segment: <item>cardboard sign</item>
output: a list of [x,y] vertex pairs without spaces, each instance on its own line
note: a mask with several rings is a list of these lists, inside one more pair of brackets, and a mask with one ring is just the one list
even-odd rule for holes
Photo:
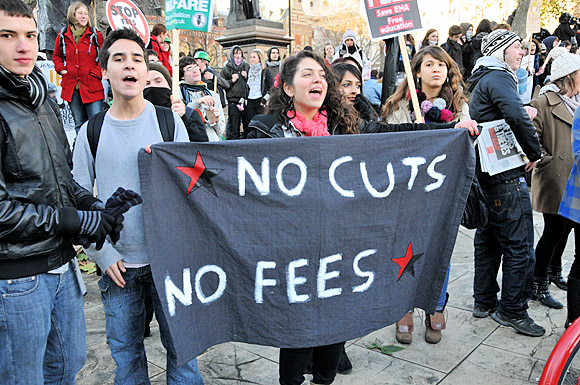
[[145,17],[137,5],[130,0],[107,0],[106,7],[106,13],[108,22],[113,30],[116,30],[122,28],[131,28],[137,31],[147,47],[150,37],[150,31]]
[[372,40],[382,40],[386,38],[408,33],[411,31],[423,28],[417,0],[365,0],[366,16]]
[[168,30],[177,29],[182,29],[209,32],[211,31],[213,15],[213,10],[214,4],[213,0],[198,0],[194,1],[178,0],[165,0],[165,9],[166,27]]

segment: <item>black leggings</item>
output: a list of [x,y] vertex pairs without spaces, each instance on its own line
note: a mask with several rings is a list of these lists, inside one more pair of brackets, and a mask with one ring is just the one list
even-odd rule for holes
[[[570,232],[574,227],[575,247],[575,256],[577,250],[580,250],[580,227],[577,223],[557,214],[552,214],[544,213],[544,231],[536,247],[536,263],[534,273],[535,278],[541,280],[547,279],[547,274],[548,266],[552,266],[561,269],[561,258],[566,245]],[[580,263],[575,259],[569,275],[574,278],[580,279]]]
[[335,344],[308,348],[290,349],[286,348],[280,349],[279,372],[281,385],[301,385],[305,379],[304,374],[308,363],[310,359],[310,354],[312,354],[313,368],[312,366],[313,382],[317,384],[330,384],[335,380],[344,342],[340,342]]

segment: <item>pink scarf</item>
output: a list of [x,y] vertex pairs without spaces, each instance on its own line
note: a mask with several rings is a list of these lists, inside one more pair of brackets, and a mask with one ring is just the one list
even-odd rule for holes
[[312,120],[308,120],[300,113],[296,111],[295,117],[290,119],[296,128],[306,136],[329,136],[327,124],[327,117],[319,112],[317,112]]

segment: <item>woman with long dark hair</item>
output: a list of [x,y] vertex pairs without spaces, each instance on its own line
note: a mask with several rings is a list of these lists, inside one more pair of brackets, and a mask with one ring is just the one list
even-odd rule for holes
[[[262,138],[277,137],[300,137],[418,130],[440,128],[463,127],[469,129],[472,134],[477,131],[476,123],[472,121],[444,125],[428,124],[405,124],[393,125],[360,119],[354,105],[346,101],[340,89],[340,77],[326,65],[323,58],[308,51],[303,51],[285,61],[268,107],[267,114],[256,116],[250,124],[253,136]],[[331,384],[334,380],[344,344],[340,342],[335,344],[294,349],[284,348],[280,350],[280,385],[298,385],[304,382],[304,373],[311,356],[313,361],[313,384]]]
[[[425,120],[431,122],[449,122],[455,120],[469,120],[469,108],[467,104],[468,99],[463,91],[465,87],[459,68],[450,56],[440,47],[427,47],[418,52],[411,62],[411,69],[418,93],[420,103],[426,100],[432,103],[437,99],[442,99],[445,103],[443,108],[439,108],[439,114],[421,112],[425,116]],[[408,123],[414,121],[415,116],[410,100],[408,82],[406,77],[399,85],[393,95],[387,99],[382,112],[383,119],[389,123]],[[453,115],[443,111],[444,109]]]
[[[468,100],[463,91],[464,86],[460,70],[454,60],[440,47],[425,47],[412,59],[411,68],[413,78],[418,90],[418,95],[421,105],[421,114],[427,122],[448,122],[454,120],[470,120],[469,113]],[[389,123],[409,123],[415,120],[416,112],[412,110],[412,104],[409,99],[409,89],[407,79],[404,79],[395,92],[387,101],[382,112],[382,118]],[[443,312],[448,299],[447,290],[449,275],[449,268],[442,288],[437,306],[434,314],[425,314],[425,321],[426,326],[425,339],[427,343],[438,343],[441,339],[442,331],[446,326],[446,320]],[[413,308],[396,323],[396,338],[399,343],[408,344],[412,343],[413,320]]]

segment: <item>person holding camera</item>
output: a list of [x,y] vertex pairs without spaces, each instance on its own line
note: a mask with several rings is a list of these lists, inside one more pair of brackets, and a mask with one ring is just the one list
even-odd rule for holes
[[568,13],[563,13],[559,19],[559,24],[553,35],[557,37],[561,41],[571,41],[572,45],[577,44],[576,36],[578,28],[578,20]]

